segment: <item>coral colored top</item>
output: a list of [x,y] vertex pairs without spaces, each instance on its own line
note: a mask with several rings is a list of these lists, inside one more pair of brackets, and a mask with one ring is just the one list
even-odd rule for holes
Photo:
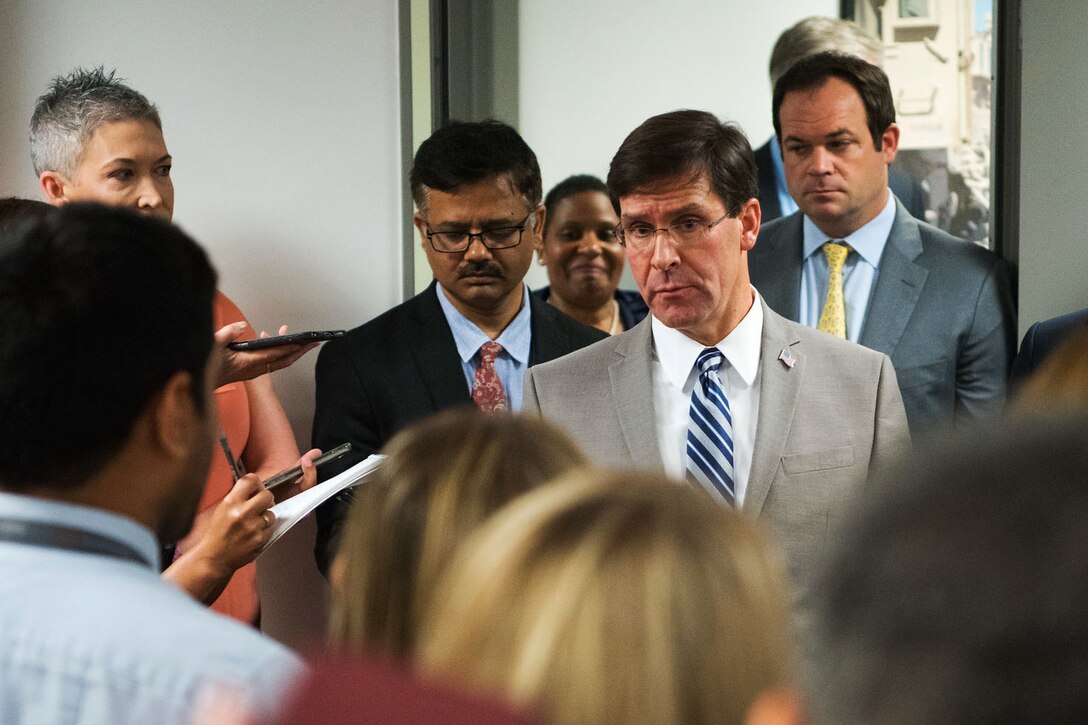
[[[221,429],[226,435],[234,457],[241,459],[249,438],[250,426],[249,400],[244,382],[234,382],[215,389],[215,397]],[[255,623],[260,612],[256,578],[256,563],[252,562],[237,570],[224,590],[211,606],[213,610],[247,623]],[[225,457],[216,443],[208,479],[192,530],[178,545],[176,556],[185,552],[199,540],[208,522],[213,507],[221,501],[234,485],[233,477]],[[214,331],[236,321],[247,321],[238,307],[221,292],[217,292],[214,307]],[[248,326],[239,339],[243,340],[255,338],[252,328]]]

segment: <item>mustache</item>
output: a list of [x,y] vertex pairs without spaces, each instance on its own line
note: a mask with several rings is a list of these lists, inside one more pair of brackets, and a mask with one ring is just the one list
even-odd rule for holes
[[456,272],[459,279],[469,276],[483,277],[494,277],[499,278],[503,276],[502,270],[492,262],[487,261],[479,263],[467,263]]

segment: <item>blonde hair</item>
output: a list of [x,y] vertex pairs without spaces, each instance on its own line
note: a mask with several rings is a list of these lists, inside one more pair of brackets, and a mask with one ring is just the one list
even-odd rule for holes
[[562,431],[541,419],[511,415],[485,416],[470,408],[445,411],[397,434],[383,450],[389,456],[373,480],[360,488],[348,519],[336,563],[337,573],[330,618],[330,639],[334,646],[398,657],[410,656],[414,648],[420,607],[447,564],[454,548],[481,522],[509,500],[586,461],[577,447]]
[[835,51],[860,58],[874,65],[881,66],[883,59],[883,46],[881,41],[855,22],[832,17],[812,16],[803,19],[782,33],[774,45],[769,63],[769,74],[772,87],[796,62],[821,52]]
[[420,667],[427,672],[537,710],[545,721],[556,723],[739,723],[758,694],[785,683],[788,664],[787,606],[779,567],[752,524],[700,491],[648,473],[582,472],[520,498],[479,529],[461,551],[438,587],[423,628],[418,652]]
[[1088,328],[1069,336],[1044,360],[1042,364],[1018,389],[1014,398],[1014,408],[1023,413],[1044,413],[1058,411],[1088,410]]

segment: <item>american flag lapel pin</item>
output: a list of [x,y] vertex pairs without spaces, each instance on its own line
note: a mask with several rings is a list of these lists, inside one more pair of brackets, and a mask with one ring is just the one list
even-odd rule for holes
[[796,358],[792,354],[788,348],[783,348],[778,358],[780,360],[789,368],[792,369],[796,362]]

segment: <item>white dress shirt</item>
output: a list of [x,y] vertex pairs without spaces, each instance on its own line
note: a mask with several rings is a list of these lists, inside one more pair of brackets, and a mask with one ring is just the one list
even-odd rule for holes
[[20,528],[20,522],[61,526],[113,541],[143,561],[25,542],[0,541],[0,724],[190,723],[200,694],[220,686],[235,691],[255,713],[274,709],[287,690],[287,682],[302,670],[301,662],[288,650],[238,622],[216,614],[161,578],[158,571],[159,547],[151,531],[131,520],[104,510],[0,492],[0,519],[5,527]]
[[[652,317],[653,358],[651,367],[658,442],[665,472],[675,478],[684,479],[686,466],[686,441],[692,392],[699,376],[695,366],[698,355],[707,347]],[[719,373],[730,407],[733,425],[735,501],[738,507],[743,503],[751,462],[758,420],[759,393],[760,389],[759,366],[763,321],[761,299],[753,288],[754,301],[750,310],[732,332],[715,345],[725,358]]]
[[[879,264],[895,218],[896,204],[894,195],[889,190],[887,202],[881,212],[868,223],[843,239],[853,250],[846,259],[843,270],[843,288],[846,318],[846,339],[855,342],[859,341],[871,295],[879,270]],[[827,295],[829,280],[829,266],[821,245],[831,240],[806,215],[803,219],[802,273],[799,306],[799,322],[816,329]]]

